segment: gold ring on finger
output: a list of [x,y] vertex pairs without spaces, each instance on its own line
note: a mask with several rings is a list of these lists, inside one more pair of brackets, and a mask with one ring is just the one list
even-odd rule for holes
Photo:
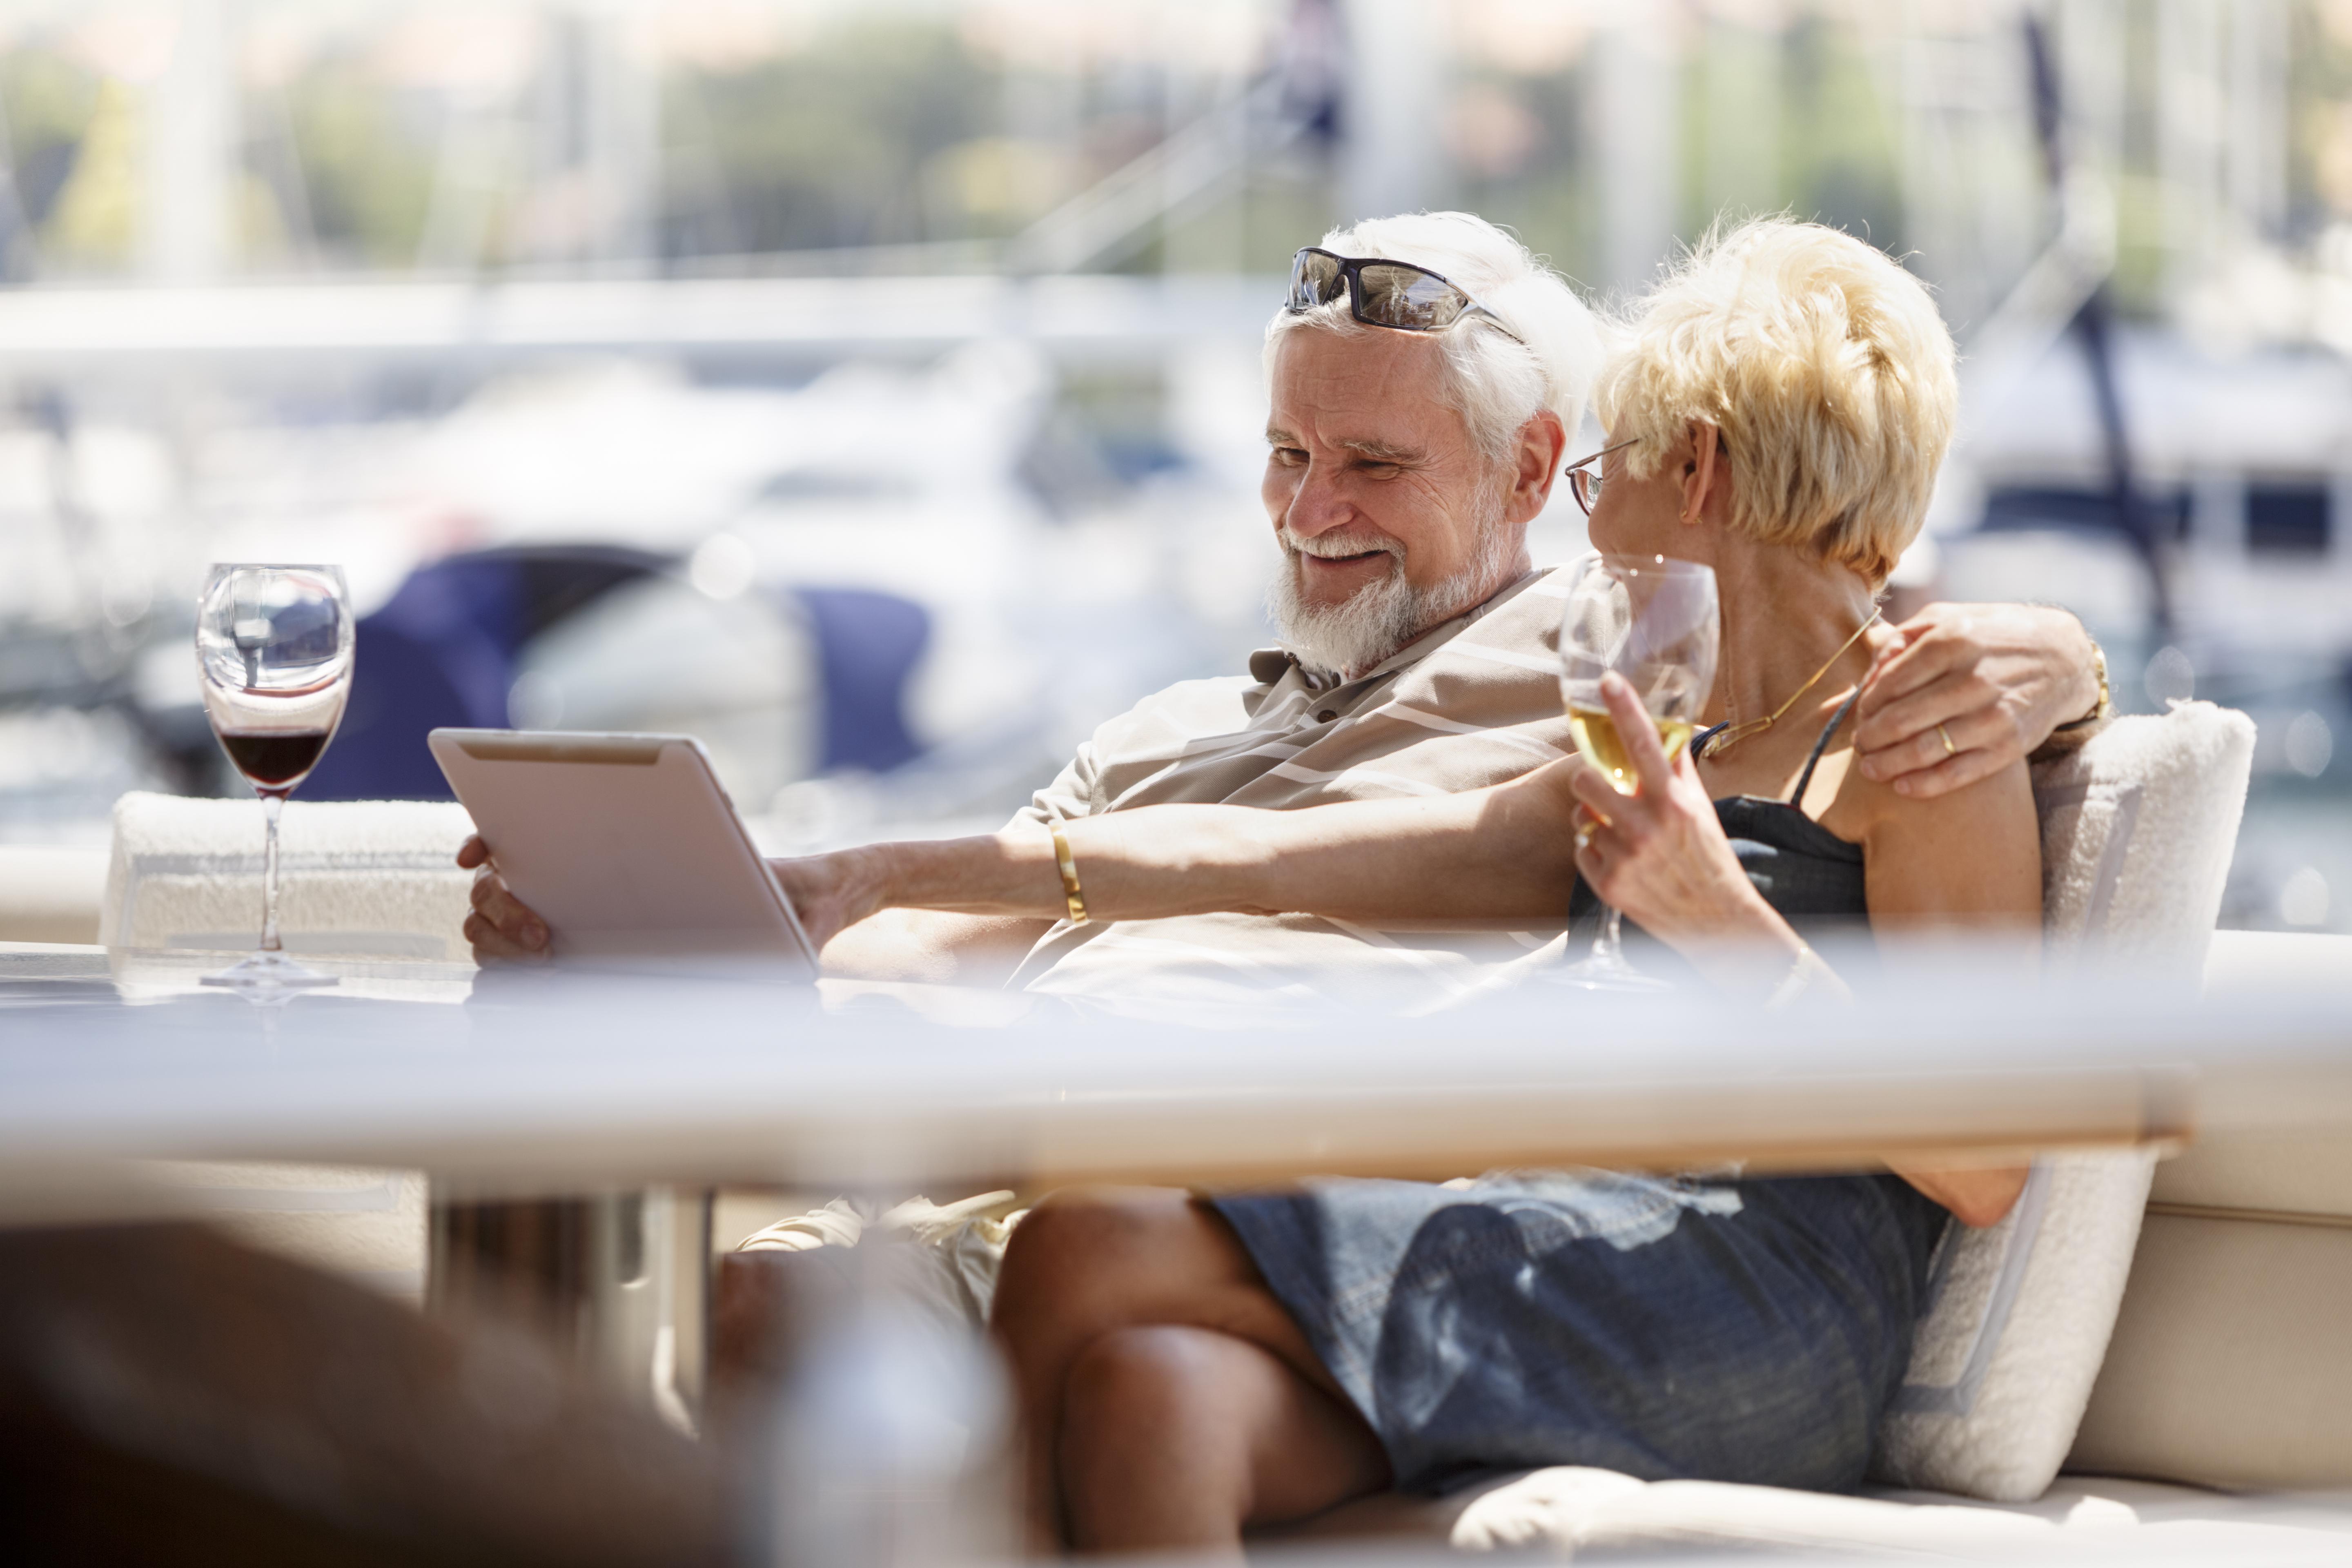
[[1956,755],[1958,751],[1944,723],[1939,723],[1935,727],[1948,756]]

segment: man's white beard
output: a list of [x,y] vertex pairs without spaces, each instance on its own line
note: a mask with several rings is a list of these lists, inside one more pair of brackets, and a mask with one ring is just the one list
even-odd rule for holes
[[[1499,503],[1481,524],[1478,550],[1461,572],[1428,588],[1416,588],[1406,579],[1402,546],[1392,542],[1373,542],[1342,534],[1307,540],[1282,530],[1277,535],[1286,553],[1267,590],[1267,608],[1282,640],[1316,674],[1342,674],[1365,671],[1399,651],[1411,640],[1474,606],[1502,581],[1519,542],[1504,525]],[[1306,603],[1299,590],[1297,554],[1354,555],[1369,548],[1384,548],[1391,553],[1388,573],[1336,605]]]

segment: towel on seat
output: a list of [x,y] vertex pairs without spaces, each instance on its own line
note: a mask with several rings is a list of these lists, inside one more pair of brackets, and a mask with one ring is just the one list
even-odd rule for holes
[[[288,952],[440,961],[464,959],[470,952],[462,931],[473,874],[457,868],[453,856],[473,827],[461,805],[427,802],[303,803],[288,802],[280,826],[279,926]],[[194,799],[133,792],[119,799],[99,938],[105,946],[240,951],[255,947],[260,933],[265,823],[257,799]]]

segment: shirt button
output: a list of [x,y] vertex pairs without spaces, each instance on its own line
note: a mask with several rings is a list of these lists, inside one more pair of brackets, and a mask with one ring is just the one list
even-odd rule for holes
[[1316,715],[1318,722],[1330,722],[1338,717],[1335,710],[1326,709]]

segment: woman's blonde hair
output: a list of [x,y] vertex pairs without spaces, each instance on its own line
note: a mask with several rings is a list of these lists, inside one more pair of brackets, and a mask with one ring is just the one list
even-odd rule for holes
[[1729,458],[1733,526],[1759,541],[1804,548],[1881,584],[1918,531],[1954,426],[1957,405],[1953,339],[1922,283],[1876,247],[1820,225],[1771,216],[1710,231],[1621,322],[1622,341],[1594,389],[1595,410],[1613,441],[1630,440],[1627,470],[1644,479],[1687,443],[1694,420],[1717,426]]

